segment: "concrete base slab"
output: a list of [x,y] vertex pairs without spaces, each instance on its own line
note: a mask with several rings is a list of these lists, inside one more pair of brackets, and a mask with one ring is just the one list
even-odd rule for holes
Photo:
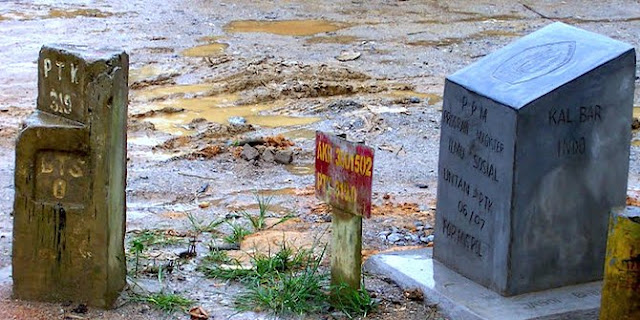
[[601,281],[509,297],[504,297],[458,274],[432,259],[432,249],[422,249],[380,254],[370,257],[364,265],[366,272],[383,275],[390,278],[403,288],[421,288],[427,303],[438,305],[441,312],[453,320],[598,320],[602,283]]

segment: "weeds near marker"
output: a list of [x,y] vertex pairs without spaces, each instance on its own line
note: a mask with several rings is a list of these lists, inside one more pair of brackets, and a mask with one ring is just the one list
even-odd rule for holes
[[[254,232],[257,232],[268,228],[266,221],[269,212],[271,207],[272,196],[266,197],[256,193],[256,200],[258,204],[258,209],[259,211],[257,216],[252,215],[245,211],[241,211],[240,214],[249,221],[252,227]],[[291,214],[287,214],[274,224],[270,228],[287,221],[295,216]]]
[[208,254],[202,259],[202,263],[207,264],[224,264],[231,263],[232,259],[228,256],[227,252],[222,250],[210,250]]
[[134,253],[135,257],[135,273],[133,274],[138,275],[139,259],[140,256],[144,250],[144,244],[139,240],[133,239],[131,245],[131,251]]
[[204,273],[205,277],[226,280],[238,281],[246,286],[246,290],[235,298],[235,307],[240,311],[247,311],[270,312],[277,316],[298,315],[321,312],[325,313],[332,309],[341,311],[349,318],[364,316],[370,313],[378,306],[365,289],[355,290],[345,284],[337,286],[329,286],[329,274],[321,269],[320,265],[325,255],[326,245],[322,249],[320,254],[315,254],[318,243],[317,239],[311,249],[295,249],[288,245],[284,240],[276,252],[256,253],[251,256],[250,265],[242,265],[239,261],[219,252],[211,252],[209,256],[204,259],[198,270]]
[[326,247],[319,256],[314,255],[313,250],[300,250],[296,253],[284,244],[279,251],[273,255],[265,255],[254,257],[252,262],[256,277],[247,282],[247,290],[236,298],[235,302],[237,310],[246,311],[250,310],[265,311],[270,311],[277,315],[286,314],[300,314],[320,312],[326,308],[326,294],[324,289],[328,281],[328,275],[319,269]]
[[343,283],[342,284],[331,286],[331,295],[330,300],[333,307],[342,312],[350,319],[360,316],[365,317],[377,308],[378,304],[370,295],[368,291],[365,288],[364,283],[361,284],[361,288],[357,290],[350,287],[347,284]]
[[136,242],[141,244],[146,248],[154,246],[161,246],[172,245],[179,244],[185,241],[180,237],[165,234],[163,231],[159,230],[155,231],[149,230],[142,230],[142,231],[133,236],[131,240],[132,244]]
[[232,229],[232,234],[224,237],[223,240],[227,243],[241,243],[244,238],[252,233],[252,232],[240,224],[236,223],[228,223],[229,225]]
[[244,217],[248,219],[252,226],[255,233],[256,232],[262,230],[266,228],[266,222],[267,214],[270,208],[270,204],[272,200],[272,197],[267,197],[256,194],[256,199],[258,203],[258,207],[259,211],[258,216],[254,216],[245,211],[240,212]]
[[308,268],[301,272],[293,273],[289,272],[281,273],[277,273],[270,277],[262,278],[262,281],[254,281],[248,284],[246,292],[239,295],[235,300],[236,308],[241,311],[247,311],[251,310],[260,311],[270,311],[278,315],[285,314],[300,314],[320,312],[326,308],[325,300],[326,301],[324,288],[328,279],[327,275],[313,268]]
[[176,294],[154,293],[152,294],[142,295],[138,294],[131,298],[130,300],[138,302],[142,302],[147,303],[151,305],[155,308],[163,311],[171,313],[180,310],[185,312],[192,304],[193,306],[193,301],[180,295]]
[[168,235],[161,231],[143,230],[132,237],[129,242],[129,251],[134,257],[128,256],[127,259],[129,262],[132,258],[134,261],[134,268],[133,275],[136,276],[139,274],[139,267],[141,258],[146,258],[143,252],[151,247],[153,247],[179,244],[185,241],[180,237]]
[[207,223],[204,221],[200,221],[191,213],[187,212],[186,214],[189,221],[192,229],[196,234],[200,234],[204,232],[215,232],[217,227],[226,221],[223,219],[217,220],[213,220]]

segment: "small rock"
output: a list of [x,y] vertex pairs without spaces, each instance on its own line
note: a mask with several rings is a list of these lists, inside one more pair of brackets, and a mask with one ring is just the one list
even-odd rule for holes
[[421,242],[425,243],[429,243],[429,240],[427,236],[422,236],[419,238]]
[[86,314],[88,312],[88,308],[86,304],[79,304],[77,307],[72,310],[73,313],[82,314]]
[[404,238],[404,240],[408,241],[415,242],[418,240],[416,236],[414,235],[405,235]]
[[431,224],[427,223],[424,225],[424,229],[427,230],[432,230],[433,228],[433,226]]
[[434,236],[433,234],[426,237],[427,238],[427,242],[433,242],[434,240]]
[[208,202],[200,202],[198,206],[203,209],[208,208],[210,205],[210,203]]
[[248,144],[243,145],[243,150],[240,156],[244,159],[248,161],[257,159],[259,157],[259,153],[258,150]]
[[352,110],[364,108],[364,105],[353,100],[336,100],[338,101],[331,102],[327,107],[333,111],[350,111]]
[[382,231],[377,234],[380,235],[387,237],[385,236],[387,236],[392,233],[391,231],[387,230],[383,231]]
[[404,291],[404,295],[408,300],[417,301],[423,301],[424,299],[424,295],[421,289],[417,288],[410,288]]
[[346,61],[350,61],[358,59],[361,55],[361,53],[360,52],[350,51],[342,51],[339,55],[335,57],[338,61],[342,61],[342,62]]
[[189,310],[189,314],[192,320],[209,319],[209,315],[208,314],[202,307],[198,306],[194,307]]
[[278,150],[275,154],[275,162],[282,164],[288,164],[292,162],[293,158],[293,152],[290,150]]
[[423,226],[424,226],[424,223],[421,221],[415,221],[414,224],[414,226],[418,227]]
[[150,312],[150,306],[146,305],[147,304],[142,304],[139,311],[140,314],[144,314],[148,312],[149,310]]
[[420,232],[424,230],[424,226],[420,225],[422,226],[418,226],[415,228],[417,229],[415,230]]
[[242,125],[246,124],[247,120],[243,117],[237,116],[233,116],[228,118],[228,122],[233,125]]
[[387,236],[387,240],[392,243],[394,243],[399,241],[404,237],[399,233],[395,232]]
[[409,100],[410,103],[415,103],[413,104],[419,103],[422,101],[417,97],[410,97]]
[[415,186],[421,189],[425,189],[429,188],[428,184],[424,183],[415,183]]
[[274,162],[275,160],[275,154],[273,148],[268,148],[264,150],[261,156],[262,159],[266,162]]

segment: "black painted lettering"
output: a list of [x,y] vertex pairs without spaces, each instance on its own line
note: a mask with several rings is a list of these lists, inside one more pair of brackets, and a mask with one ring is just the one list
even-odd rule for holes
[[488,196],[478,189],[474,187],[473,194],[473,198],[477,200],[478,202],[479,207],[484,208],[482,209],[489,211],[490,213],[492,209],[493,201]]
[[580,113],[579,120],[580,123],[593,122],[601,122],[602,120],[601,111],[601,107],[600,105],[597,105],[593,106],[583,106],[579,108]]
[[573,120],[571,116],[571,109],[569,108],[564,108],[562,109],[552,109],[549,111],[548,118],[548,123],[551,125],[556,125],[569,124],[573,123]]
[[480,130],[476,130],[476,139],[480,144],[488,149],[497,153],[501,153],[504,149],[504,144],[499,140],[484,132]]
[[464,160],[465,156],[465,149],[459,142],[452,138],[449,138],[449,141],[448,148],[451,154],[455,155],[461,159],[462,160]]
[[444,167],[442,172],[444,181],[448,182],[453,187],[458,189],[468,196],[470,195],[470,187],[469,183],[461,177],[450,170],[448,168]]
[[584,155],[586,152],[586,141],[585,137],[581,137],[576,139],[574,138],[566,138],[562,139],[557,142],[557,156],[561,157],[566,156]]
[[491,179],[492,181],[499,182],[497,178],[497,170],[495,166],[494,165],[483,158],[477,155],[474,155],[473,160],[473,168],[477,169],[480,172],[484,175]]
[[471,114],[472,116],[477,114],[478,117],[486,123],[487,119],[488,109],[484,107],[479,103],[475,101],[473,102],[472,103],[471,110]]
[[551,298],[547,299],[539,300],[529,302],[526,304],[525,309],[534,309],[538,307],[540,307],[545,306],[562,303],[559,299],[555,298]]
[[464,231],[455,225],[445,218],[443,220],[443,227],[442,231],[444,235],[455,243],[463,247],[473,253],[478,257],[482,257],[482,243],[479,239],[468,233]]
[[443,113],[443,124],[455,130],[465,134],[468,135],[469,127],[469,122],[466,120],[464,120],[458,116],[457,116],[446,110],[444,110]]

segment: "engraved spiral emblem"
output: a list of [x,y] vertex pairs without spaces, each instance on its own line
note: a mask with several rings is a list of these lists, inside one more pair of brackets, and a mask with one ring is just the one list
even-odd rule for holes
[[563,41],[559,42],[545,44],[528,48],[510,57],[504,62],[493,72],[492,77],[511,84],[517,84],[532,80],[550,73],[564,66],[572,60],[575,51],[576,41]]

